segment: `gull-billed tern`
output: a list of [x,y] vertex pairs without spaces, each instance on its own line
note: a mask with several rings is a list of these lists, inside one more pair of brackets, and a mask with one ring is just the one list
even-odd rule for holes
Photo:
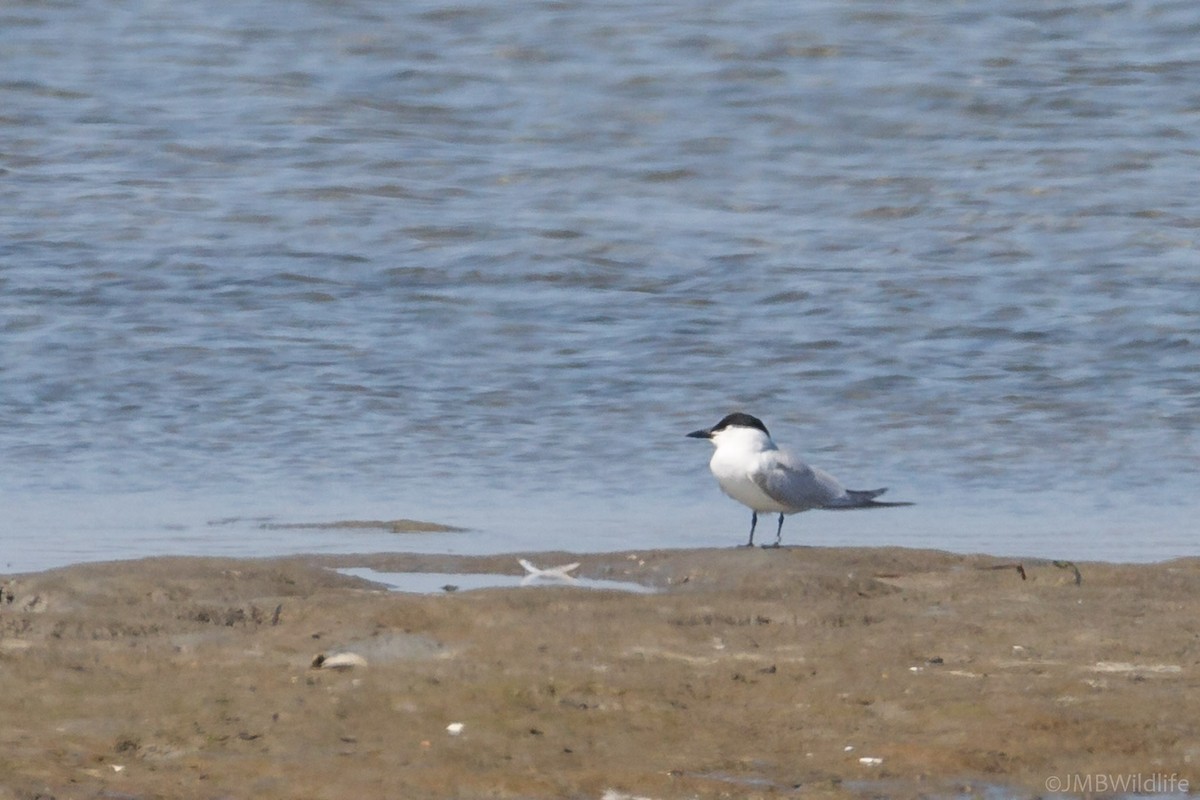
[[709,439],[716,448],[709,465],[724,493],[753,510],[748,546],[752,546],[758,513],[780,513],[774,548],[780,545],[782,525],[786,515],[813,509],[838,510],[909,506],[908,502],[881,502],[874,499],[887,490],[848,490],[832,476],[801,461],[775,444],[762,420],[744,413],[732,413],[711,428],[688,433],[687,437]]

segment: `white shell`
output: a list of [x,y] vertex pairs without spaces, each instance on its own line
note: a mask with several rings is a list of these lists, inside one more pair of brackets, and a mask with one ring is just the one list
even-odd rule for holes
[[353,653],[339,653],[331,655],[320,654],[313,659],[312,666],[319,669],[326,669],[347,670],[353,668],[367,667],[368,662],[364,657]]

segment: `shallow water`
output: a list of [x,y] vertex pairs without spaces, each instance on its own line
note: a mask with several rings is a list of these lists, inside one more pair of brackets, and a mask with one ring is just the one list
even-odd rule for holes
[[[866,515],[800,515],[785,525],[785,542],[816,544],[890,544],[1087,559],[1146,560],[1200,554],[1195,528],[1200,437],[1200,206],[1193,179],[1200,127],[1200,14],[1190,2],[904,4],[743,2],[696,4],[272,2],[234,8],[210,3],[66,4],[27,0],[0,10],[0,492],[4,569],[171,552],[242,555],[370,549],[611,549],[741,543],[749,516],[714,488],[704,445],[681,438],[737,407],[763,417],[779,439],[858,489],[884,485],[917,508]],[[466,536],[384,536],[208,525],[232,516],[283,521],[416,517],[472,528]]]
[[571,587],[645,593],[655,591],[650,587],[633,582],[580,578],[564,579],[531,575],[524,576],[495,573],[382,572],[369,568],[340,568],[338,572],[384,585],[392,591],[423,594],[434,594],[502,587],[517,588]]

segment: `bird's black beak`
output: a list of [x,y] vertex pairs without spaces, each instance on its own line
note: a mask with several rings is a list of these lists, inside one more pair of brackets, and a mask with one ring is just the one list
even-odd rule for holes
[[704,430],[699,430],[686,434],[686,437],[690,438],[711,439],[713,434],[709,428]]

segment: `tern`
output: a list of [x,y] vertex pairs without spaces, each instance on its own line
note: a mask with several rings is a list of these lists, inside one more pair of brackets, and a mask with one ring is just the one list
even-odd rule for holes
[[883,502],[875,500],[887,489],[861,490],[846,489],[833,476],[801,461],[775,444],[763,422],[756,417],[743,413],[731,413],[711,428],[688,433],[687,437],[709,439],[716,448],[709,465],[723,492],[752,510],[752,522],[747,546],[753,546],[758,513],[780,513],[775,543],[764,547],[780,547],[782,523],[786,515],[814,509],[839,510],[910,506],[909,502]]

